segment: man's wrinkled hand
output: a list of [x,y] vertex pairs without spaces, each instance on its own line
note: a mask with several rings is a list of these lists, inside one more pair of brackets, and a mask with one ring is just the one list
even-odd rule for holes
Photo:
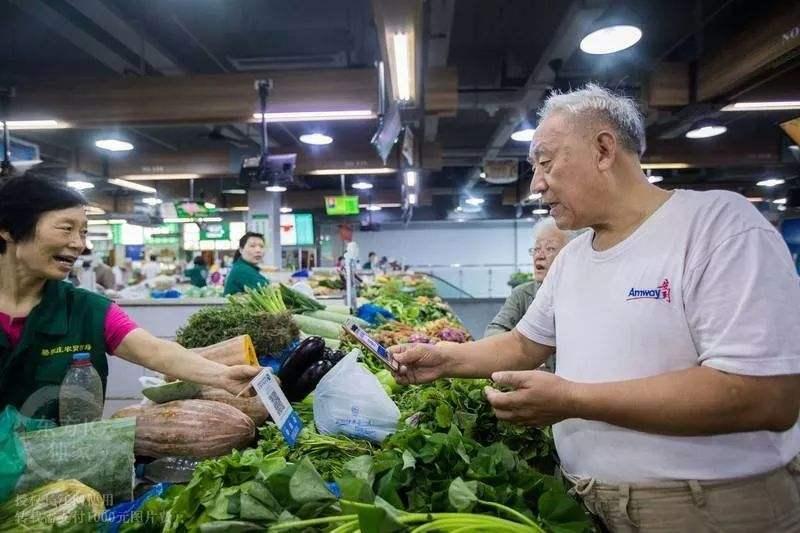
[[394,373],[397,381],[402,384],[410,384],[427,383],[445,376],[445,358],[440,349],[430,344],[404,344],[391,347],[389,351],[399,367]]
[[549,372],[534,370],[532,371],[517,371],[497,372],[492,375],[492,380],[498,385],[513,388],[511,392],[503,392],[491,387],[486,387],[485,394],[498,419],[526,426],[547,426],[573,417],[571,396],[573,384]]

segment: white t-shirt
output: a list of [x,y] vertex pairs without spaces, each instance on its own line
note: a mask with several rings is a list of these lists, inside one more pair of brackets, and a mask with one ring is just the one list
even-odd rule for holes
[[[702,365],[730,373],[757,376],[800,374],[800,283],[786,245],[779,234],[744,197],[730,192],[678,190],[626,240],[600,253],[592,248],[593,232],[589,231],[573,240],[557,257],[535,299],[516,329],[535,342],[557,347],[557,375],[576,382],[611,382],[643,378]],[[648,434],[594,421],[571,418],[552,427],[557,449],[567,473],[613,483],[639,483],[656,481],[729,479],[762,473],[786,465],[800,450],[800,425],[782,433],[763,431],[699,437],[677,437]]]
[[145,279],[152,279],[156,277],[160,274],[161,270],[160,264],[156,262],[147,262],[142,268],[142,273]]

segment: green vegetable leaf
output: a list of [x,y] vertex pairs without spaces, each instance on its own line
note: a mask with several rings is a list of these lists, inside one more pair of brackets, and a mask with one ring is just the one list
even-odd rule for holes
[[325,482],[307,457],[298,464],[295,472],[292,476],[289,484],[289,488],[291,496],[296,502],[301,503],[334,500],[336,499],[326,486]]
[[587,516],[579,504],[565,493],[553,490],[549,490],[540,496],[538,504],[540,519],[547,524],[550,528],[554,530],[558,529],[563,532],[582,532],[590,526]]
[[358,506],[357,512],[359,519],[359,526],[362,533],[388,533],[406,530],[405,526],[398,520],[399,516],[399,512],[390,504],[381,498],[377,497],[374,505],[368,506]]
[[343,500],[357,501],[358,502],[369,503],[373,502],[375,497],[370,484],[361,479],[353,477],[338,478],[337,481]]
[[371,485],[374,481],[373,464],[373,458],[369,454],[352,459],[344,464],[344,470],[348,472],[358,479],[365,481]]
[[460,512],[468,511],[472,509],[478,500],[476,495],[477,485],[477,481],[465,482],[460,476],[451,482],[448,492],[448,497],[451,505]]
[[199,527],[200,533],[243,533],[264,531],[264,527],[256,523],[241,521],[215,521],[202,524]]
[[435,419],[439,427],[445,429],[450,428],[453,421],[453,412],[451,408],[446,404],[441,404],[436,408],[435,415]]
[[413,469],[416,464],[416,458],[408,449],[404,450],[402,455],[403,461],[403,470],[408,469]]
[[277,521],[278,515],[272,510],[255,498],[247,494],[242,494],[240,502],[240,518],[247,520],[270,521]]

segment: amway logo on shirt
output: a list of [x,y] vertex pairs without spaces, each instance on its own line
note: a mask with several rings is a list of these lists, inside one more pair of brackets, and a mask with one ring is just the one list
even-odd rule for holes
[[631,288],[628,294],[627,301],[639,299],[649,299],[664,300],[667,302],[671,302],[671,290],[669,280],[665,278],[658,287],[650,289],[643,289]]

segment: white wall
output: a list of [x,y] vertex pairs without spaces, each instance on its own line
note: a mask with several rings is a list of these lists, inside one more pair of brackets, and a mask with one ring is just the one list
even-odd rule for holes
[[[458,286],[477,297],[506,297],[511,290],[506,283],[510,274],[517,270],[531,271],[531,260],[527,250],[532,246],[532,229],[534,222],[522,219],[517,221],[457,222],[412,222],[407,226],[387,225],[379,232],[355,232],[354,237],[359,246],[363,261],[371,250],[379,256],[392,257],[421,271],[429,271]],[[517,239],[515,252],[515,234]]]

